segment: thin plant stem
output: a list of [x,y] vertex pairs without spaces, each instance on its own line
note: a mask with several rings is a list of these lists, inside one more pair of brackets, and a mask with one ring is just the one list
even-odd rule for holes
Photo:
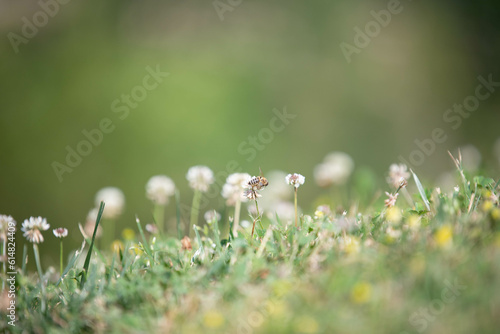
[[180,201],[180,194],[177,188],[175,191],[176,208],[176,212],[177,230],[178,238],[179,240],[182,239],[181,224],[181,220]]
[[61,238],[60,245],[60,274],[62,278],[63,270],[63,241]]
[[201,197],[201,193],[199,190],[195,190],[194,194],[193,199],[191,210],[191,220],[190,225],[192,226],[197,225],[198,221],[199,209]]
[[295,215],[295,227],[298,228],[298,218],[297,201],[297,192],[298,188],[296,187],[294,187],[294,199]]
[[160,204],[155,204],[154,207],[154,215],[155,221],[160,233],[163,234],[165,230],[165,223],[164,219],[165,213],[165,206]]
[[239,227],[239,222],[241,206],[241,201],[239,198],[236,202],[235,207],[234,219],[233,228],[233,236],[237,237],[238,233],[237,231]]
[[45,310],[45,287],[43,283],[43,275],[41,266],[40,262],[40,258],[39,254],[38,245],[34,243],[33,246],[34,254],[36,265],[38,271],[41,289],[42,290],[41,303],[42,307],[41,308],[43,313]]
[[255,228],[255,224],[258,219],[260,224],[262,231],[263,229],[262,222],[261,222],[259,210],[258,205],[257,199],[255,199],[256,209],[257,213],[257,217],[254,219],[253,224],[251,236],[253,237],[254,232]]

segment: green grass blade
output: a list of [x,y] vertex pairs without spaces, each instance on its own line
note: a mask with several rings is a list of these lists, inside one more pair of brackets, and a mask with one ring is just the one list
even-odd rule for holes
[[414,180],[416,184],[421,197],[425,205],[427,210],[430,211],[430,204],[425,193],[425,191],[419,179],[415,173],[410,169],[411,172],[413,176]]
[[93,249],[95,241],[96,234],[102,215],[104,210],[105,204],[104,202],[101,202],[96,221],[93,234],[91,243],[90,244],[89,250],[86,257],[83,269],[84,273],[80,282],[80,289],[82,289],[85,283],[89,267]]

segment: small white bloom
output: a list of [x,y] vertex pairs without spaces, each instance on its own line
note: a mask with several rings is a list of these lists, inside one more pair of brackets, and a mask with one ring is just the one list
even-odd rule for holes
[[385,201],[385,206],[389,208],[394,206],[397,200],[399,193],[397,193],[394,195],[390,193],[386,192],[385,193],[388,197]]
[[243,194],[244,194],[244,196],[250,200],[257,200],[255,199],[259,198],[263,196],[256,190],[250,189],[246,189]]
[[295,187],[296,188],[297,188],[301,185],[303,185],[305,181],[305,177],[304,176],[300,174],[295,173],[293,174],[289,174],[285,177],[286,183]]
[[202,192],[207,192],[211,184],[215,181],[213,173],[211,169],[205,166],[194,166],[190,168],[187,172],[186,177],[189,182],[189,186],[193,189],[198,190]]
[[243,190],[248,182],[252,177],[247,173],[233,173],[228,176],[220,194],[226,199],[226,203],[229,207],[235,205],[238,200],[244,202],[248,199],[242,195]]
[[65,228],[55,228],[57,229],[53,229],[53,231],[54,235],[58,238],[63,238],[67,236],[68,234],[68,230]]
[[205,212],[204,217],[205,221],[210,224],[216,219],[218,221],[220,221],[221,217],[220,213],[217,212],[213,210],[208,210],[210,211]]
[[408,167],[404,164],[391,164],[389,168],[389,175],[387,179],[387,182],[395,188],[399,188],[403,180],[408,180],[410,176],[410,172],[408,171]]
[[151,200],[155,203],[160,205],[164,205],[168,204],[169,199],[175,192],[175,185],[171,178],[164,175],[158,175],[150,178],[146,186],[146,194],[147,198]]
[[15,221],[11,216],[4,215],[0,215],[0,240],[6,240],[8,231],[9,231],[9,227],[14,227],[14,230],[11,231],[15,231],[16,222]]
[[24,232],[23,236],[27,238],[30,242],[38,244],[44,241],[43,236],[41,232],[49,229],[50,227],[45,218],[39,217],[31,217],[28,219],[24,220],[21,230]]
[[332,152],[325,157],[324,162],[316,166],[314,170],[314,177],[318,185],[322,187],[327,187],[333,184],[341,185],[345,183],[351,174],[354,168],[354,163],[351,157],[345,153],[341,152]]
[[95,200],[96,207],[99,207],[101,201],[105,201],[105,208],[103,213],[103,217],[107,219],[116,219],[122,212],[125,202],[125,197],[122,191],[115,187],[107,187],[98,191],[96,195]]

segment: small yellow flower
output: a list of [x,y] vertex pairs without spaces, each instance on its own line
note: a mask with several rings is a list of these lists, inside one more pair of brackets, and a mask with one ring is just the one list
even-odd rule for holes
[[396,224],[400,222],[402,218],[402,214],[400,209],[398,207],[395,206],[388,208],[386,212],[386,220],[392,223],[396,223]]
[[451,246],[452,241],[453,233],[452,227],[449,225],[444,225],[437,230],[435,234],[435,239],[439,247],[444,248]]
[[353,288],[351,291],[351,301],[357,304],[363,304],[369,301],[371,297],[372,293],[372,288],[370,284],[366,282],[358,282]]
[[496,207],[491,211],[491,216],[495,221],[499,221],[500,219],[500,208]]
[[360,243],[358,238],[346,236],[347,237],[342,238],[341,240],[341,244],[343,248],[347,254],[352,254],[359,253],[360,249]]
[[313,317],[307,316],[303,315],[305,316],[300,316],[294,321],[295,327],[297,332],[310,334],[318,332],[319,326],[315,319]]
[[205,327],[212,328],[219,328],[223,326],[225,322],[224,316],[219,312],[217,311],[209,311],[204,314],[203,318],[203,322],[205,326]]
[[111,250],[114,252],[119,253],[121,250],[123,253],[124,247],[123,243],[119,240],[115,240],[111,245]]
[[133,245],[130,249],[132,250],[135,255],[142,255],[144,253],[140,246],[138,245],[140,244],[133,244]]
[[486,200],[488,201],[483,202],[482,206],[482,210],[485,212],[489,212],[494,206],[492,201]]
[[135,233],[132,229],[128,228],[125,228],[122,232],[122,237],[127,241],[133,240],[135,237]]
[[410,229],[411,230],[415,231],[419,229],[421,225],[421,217],[417,215],[413,214],[409,216],[407,220],[407,224]]

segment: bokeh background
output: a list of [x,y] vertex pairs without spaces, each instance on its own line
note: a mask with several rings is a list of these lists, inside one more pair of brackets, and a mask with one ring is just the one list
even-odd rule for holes
[[[434,182],[454,167],[445,151],[472,144],[482,155],[480,168],[493,177],[499,177],[499,154],[495,155],[495,142],[500,135],[500,92],[494,93],[456,131],[442,121],[444,111],[474,92],[479,74],[500,81],[500,4],[496,1],[400,1],[403,9],[348,63],[340,47],[341,42],[353,44],[355,29],[373,20],[370,12],[388,8],[388,1],[241,1],[215,3],[226,9],[220,16],[212,1],[73,1],[60,5],[57,13],[15,52],[8,38],[9,33],[21,34],[24,16],[30,21],[42,9],[38,1],[0,0],[0,90],[0,213],[11,215],[20,223],[29,216],[45,216],[52,227],[64,226],[70,230],[69,241],[75,246],[82,241],[77,227],[94,205],[94,194],[104,186],[117,186],[126,195],[126,208],[119,222],[121,226],[135,227],[134,214],[150,222],[152,205],[145,197],[145,184],[152,175],[165,174],[173,178],[180,191],[182,202],[189,206],[192,196],[184,175],[190,166],[201,164],[209,166],[216,172],[224,170],[229,161],[236,160],[246,172],[257,174],[259,169],[303,173],[307,184],[301,188],[301,205],[304,210],[313,210],[317,198],[327,193],[313,183],[313,169],[330,151],[345,151],[354,159],[357,171],[372,175],[381,190],[386,189],[385,178],[389,165],[410,154],[416,148],[414,140],[429,138],[434,127],[442,127],[449,138],[415,170],[425,182]],[[103,118],[110,118],[116,128],[60,182],[52,167],[54,161],[65,163],[68,145],[74,149],[84,137],[81,131],[96,129]],[[112,110],[111,103],[142,83],[148,65],[171,74],[122,120]],[[270,125],[274,109],[284,109],[296,116],[251,162],[237,150],[239,145]],[[56,240],[48,230],[41,254],[57,254]],[[214,199],[210,208],[218,208],[223,201]],[[174,206],[168,206],[167,217],[175,214]],[[22,233],[17,234],[18,241],[22,244]],[[42,260],[50,264],[53,260],[48,257]]]

